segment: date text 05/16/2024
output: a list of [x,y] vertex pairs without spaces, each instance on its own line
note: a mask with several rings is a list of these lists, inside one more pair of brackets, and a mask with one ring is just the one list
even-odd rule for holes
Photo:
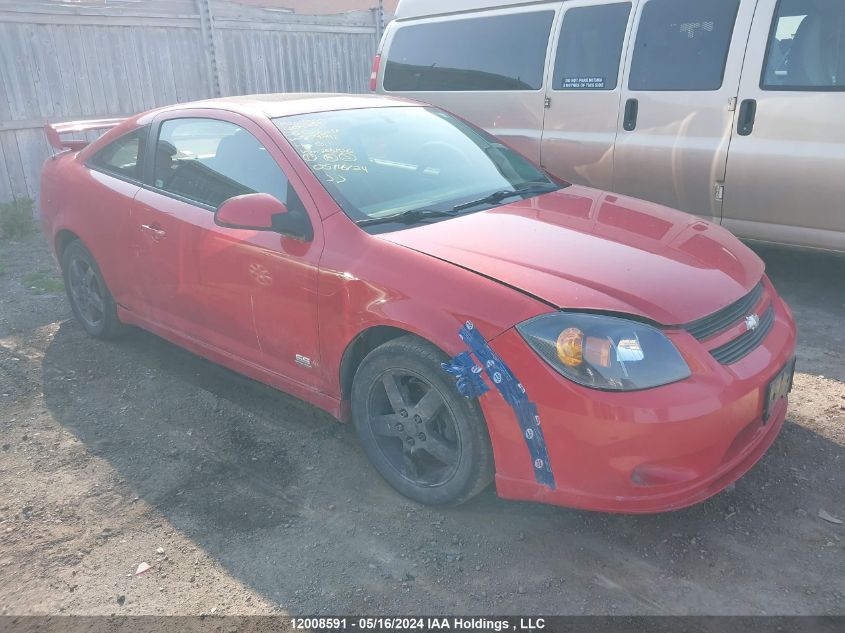
[[492,618],[452,616],[448,617],[362,617],[358,618],[342,617],[291,617],[291,628],[299,630],[341,631],[348,630],[390,630],[398,632],[409,631],[463,631],[467,632],[502,631],[528,631],[543,630],[546,624],[545,619],[532,617],[516,618]]

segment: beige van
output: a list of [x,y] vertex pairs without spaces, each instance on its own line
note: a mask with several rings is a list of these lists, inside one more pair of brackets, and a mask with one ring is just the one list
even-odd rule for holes
[[566,180],[639,197],[691,212],[720,223],[745,238],[845,252],[845,0],[574,0],[551,2],[461,0],[400,0],[395,19],[385,30],[371,85],[382,93],[404,95],[444,107],[486,128]]

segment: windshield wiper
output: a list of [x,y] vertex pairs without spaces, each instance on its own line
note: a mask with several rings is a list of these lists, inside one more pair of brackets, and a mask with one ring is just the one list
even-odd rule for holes
[[535,183],[526,184],[513,189],[497,191],[483,198],[454,206],[451,210],[414,209],[386,216],[366,218],[356,222],[357,226],[364,227],[393,223],[412,224],[431,219],[457,216],[460,211],[484,204],[495,204],[509,197],[535,193],[546,193],[559,189],[554,183]]
[[453,211],[460,211],[484,204],[496,204],[508,198],[525,194],[538,193],[548,193],[557,189],[558,186],[552,183],[530,183],[513,189],[496,191],[482,198],[457,205],[453,207]]
[[431,210],[427,209],[414,209],[391,215],[386,216],[369,218],[357,221],[357,225],[363,227],[391,223],[413,224],[422,221],[434,218],[447,217],[455,217],[456,211]]

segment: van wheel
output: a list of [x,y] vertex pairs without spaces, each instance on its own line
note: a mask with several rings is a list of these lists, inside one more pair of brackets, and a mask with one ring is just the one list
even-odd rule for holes
[[89,335],[97,338],[108,339],[114,338],[123,333],[125,327],[118,319],[116,305],[106,285],[99,268],[89,250],[76,239],[67,246],[62,256],[62,271],[67,294],[75,317]]
[[372,351],[362,362],[354,378],[352,390],[352,410],[355,427],[365,451],[378,472],[400,493],[420,503],[431,505],[459,505],[479,493],[492,481],[494,470],[492,451],[484,419],[477,402],[462,397],[440,365],[446,358],[436,347],[413,336],[405,336],[388,342]]

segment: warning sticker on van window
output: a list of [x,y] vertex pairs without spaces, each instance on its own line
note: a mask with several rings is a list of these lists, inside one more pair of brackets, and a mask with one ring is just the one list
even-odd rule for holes
[[564,78],[562,82],[561,89],[606,89],[606,79],[601,77],[573,77],[571,78]]

